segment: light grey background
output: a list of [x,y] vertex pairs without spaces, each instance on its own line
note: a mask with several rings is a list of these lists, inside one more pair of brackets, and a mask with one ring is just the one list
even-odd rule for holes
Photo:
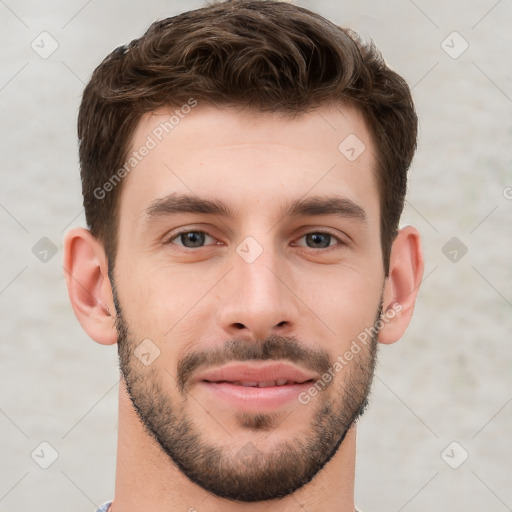
[[[403,223],[415,224],[422,234],[426,260],[426,270],[411,328],[398,344],[382,347],[371,405],[359,428],[355,500],[364,512],[512,511],[512,170],[512,133],[511,0],[452,1],[396,0],[386,2],[318,0],[302,0],[297,3],[322,13],[341,25],[350,26],[376,41],[387,61],[411,83],[420,120],[419,148],[410,176],[410,189]],[[51,1],[0,0],[0,51],[1,167],[0,208],[1,238],[0,309],[2,317],[2,341],[0,345],[0,511],[90,511],[114,494],[118,381],[116,348],[97,345],[82,331],[69,306],[62,268],[62,237],[68,227],[83,224],[75,126],[81,92],[95,66],[115,47],[141,35],[152,21],[203,5],[202,0],[133,2],[89,0]],[[41,46],[42,31],[47,31],[60,45],[46,60],[31,48],[32,41]],[[51,450],[43,441],[47,441],[59,455],[47,470],[37,465],[51,462]],[[46,236],[59,252],[52,257],[49,241],[38,242]],[[450,468],[461,463],[467,451],[469,458],[457,469]]]

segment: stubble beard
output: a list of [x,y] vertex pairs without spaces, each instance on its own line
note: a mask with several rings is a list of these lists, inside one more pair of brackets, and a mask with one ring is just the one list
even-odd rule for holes
[[[131,332],[114,289],[114,301],[116,305],[117,317],[119,366],[134,409],[149,435],[154,438],[162,450],[184,475],[205,490],[217,496],[238,502],[253,502],[278,499],[287,496],[308,483],[319,473],[336,453],[349,430],[362,415],[367,407],[377,356],[377,330],[371,339],[332,382],[331,386],[320,392],[308,405],[297,405],[305,408],[311,406],[316,408],[309,426],[292,438],[278,444],[268,451],[258,448],[257,443],[248,442],[235,450],[236,439],[230,438],[225,445],[209,443],[205,434],[186,411],[187,395],[186,376],[191,372],[190,362],[194,357],[178,362],[178,381],[182,377],[184,381],[176,383],[183,400],[171,399],[163,384],[165,371],[154,364],[145,368],[133,354],[139,341]],[[273,335],[260,343],[239,339],[228,342],[222,351],[223,360],[291,359],[297,362],[307,359],[311,367],[315,355],[298,350],[295,340]],[[239,412],[236,416],[239,426],[246,432],[250,430],[256,433],[267,432],[271,435],[283,419],[278,413],[251,414]],[[325,352],[317,356],[319,374],[323,374],[331,357]],[[200,361],[212,361],[216,358],[201,353]],[[381,306],[375,320],[380,318]],[[287,358],[286,353],[294,356]]]

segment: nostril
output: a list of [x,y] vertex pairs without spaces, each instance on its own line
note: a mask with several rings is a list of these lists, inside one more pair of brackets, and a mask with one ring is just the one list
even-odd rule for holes
[[234,324],[237,328],[242,329],[245,327],[242,323],[236,323]]

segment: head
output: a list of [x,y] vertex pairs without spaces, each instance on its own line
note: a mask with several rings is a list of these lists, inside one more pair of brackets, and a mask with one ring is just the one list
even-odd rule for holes
[[[390,343],[399,339],[410,319],[423,267],[418,235],[413,228],[398,229],[406,192],[407,174],[416,146],[417,120],[408,86],[400,76],[387,67],[375,46],[305,9],[281,2],[249,0],[224,2],[154,23],[142,37],[113,51],[95,71],[84,92],[78,120],[79,148],[85,211],[89,230],[74,230],[66,240],[67,281],[74,309],[87,332],[100,343],[118,343],[120,367],[128,394],[141,422],[174,464],[194,482],[216,495],[243,502],[280,498],[305,485],[329,462],[366,406],[379,342]],[[260,396],[252,395],[265,375],[271,387]]]
[[[396,235],[406,193],[407,173],[416,148],[417,120],[409,88],[403,78],[388,67],[374,44],[361,41],[355,32],[335,25],[319,15],[300,7],[279,2],[254,0],[225,2],[153,23],[144,36],[114,50],[96,69],[84,92],[78,120],[79,153],[86,219],[92,234],[105,245],[111,267],[115,262],[120,197],[123,187],[125,166],[134,167],[138,163],[130,160],[134,131],[143,115],[167,106],[179,119],[197,104],[251,109],[261,112],[277,112],[290,117],[300,116],[328,103],[352,105],[362,114],[376,149],[376,177],[379,189],[382,259],[387,274],[391,245]],[[164,126],[162,135],[169,133]]]

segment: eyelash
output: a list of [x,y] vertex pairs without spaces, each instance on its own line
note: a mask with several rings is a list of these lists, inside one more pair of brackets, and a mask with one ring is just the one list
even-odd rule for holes
[[[322,248],[316,249],[305,246],[300,246],[314,251],[318,251],[325,252],[348,245],[337,236],[327,231],[314,230],[303,234],[299,239],[303,238],[308,235],[315,234],[327,235],[335,239],[338,243],[332,246],[326,248]],[[175,245],[172,241],[180,237],[181,235],[189,233],[201,233],[211,237],[211,238],[215,239],[215,237],[206,231],[197,229],[186,229],[175,233],[165,241],[165,245]],[[189,248],[182,245],[178,245],[178,247],[183,247],[183,249],[192,251],[204,248],[205,246],[200,247],[196,248]]]

